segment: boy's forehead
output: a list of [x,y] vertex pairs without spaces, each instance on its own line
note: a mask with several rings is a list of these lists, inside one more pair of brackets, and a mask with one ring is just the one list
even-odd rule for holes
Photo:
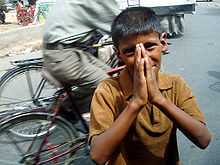
[[159,33],[155,32],[149,32],[151,33],[141,34],[135,34],[124,37],[122,37],[119,41],[119,47],[125,45],[135,44],[135,45],[140,42],[156,42],[158,41],[160,36],[159,37]]

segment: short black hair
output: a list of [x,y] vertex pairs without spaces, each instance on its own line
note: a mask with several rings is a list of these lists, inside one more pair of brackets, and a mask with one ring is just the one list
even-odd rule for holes
[[111,28],[111,33],[113,42],[115,47],[117,48],[119,44],[119,41],[126,37],[133,35],[143,34],[147,34],[152,32],[156,32],[160,35],[162,32],[159,19],[158,17],[153,10],[147,7],[131,7],[122,11],[113,21]]

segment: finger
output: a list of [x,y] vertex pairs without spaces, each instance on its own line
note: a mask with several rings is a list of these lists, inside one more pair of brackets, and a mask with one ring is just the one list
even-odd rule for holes
[[[148,57],[147,51],[145,50],[144,45],[142,43],[140,43],[141,53],[143,59],[145,60],[145,58],[147,58]],[[144,74],[146,78],[146,74],[147,74],[147,67],[146,67],[146,64],[144,64]],[[145,63],[145,62],[144,62]]]
[[137,44],[136,47],[136,51],[135,58],[137,63],[139,64],[141,60],[141,52],[139,44]]
[[152,67],[152,79],[156,81],[158,79],[156,78],[157,68],[156,67]]
[[148,55],[146,50],[145,49],[143,44],[141,43],[140,45],[142,54],[142,58],[144,58]]
[[137,69],[138,73],[139,78],[143,79],[144,77],[144,61],[141,56],[142,55],[141,48],[139,44],[137,44],[137,49],[136,47],[137,51],[137,58],[136,56],[137,60],[137,65],[138,71]]
[[134,72],[135,70],[136,68],[137,70],[138,62],[138,50],[136,45],[136,48],[134,58]]
[[147,55],[145,58],[145,66],[147,75],[147,79],[150,80],[152,80],[153,79],[152,74],[152,65],[149,57]]

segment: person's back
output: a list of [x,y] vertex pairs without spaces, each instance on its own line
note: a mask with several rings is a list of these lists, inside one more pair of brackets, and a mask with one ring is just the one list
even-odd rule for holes
[[114,0],[108,2],[100,0],[82,0],[78,1],[74,0],[57,0],[55,5],[53,7],[48,16],[45,27],[44,36],[44,42],[47,43],[61,42],[67,44],[72,43],[89,32],[95,29],[99,29],[101,31],[105,32],[110,33],[110,25],[112,21],[115,16],[119,11],[117,4]]
[[119,13],[119,8],[117,2],[114,0],[109,1],[97,0],[57,0],[55,4],[50,11],[47,17],[44,31],[43,40],[44,49],[43,54],[46,68],[53,76],[63,83],[84,87],[90,89],[96,86],[100,80],[107,77],[106,71],[111,68],[102,61],[95,57],[97,52],[92,46],[93,44],[98,42],[102,35],[101,33],[110,33],[110,26],[111,22],[117,13]]

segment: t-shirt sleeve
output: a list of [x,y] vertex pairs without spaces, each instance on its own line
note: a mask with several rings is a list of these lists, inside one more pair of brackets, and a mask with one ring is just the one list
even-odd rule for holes
[[177,89],[176,93],[177,95],[177,106],[185,112],[197,120],[205,124],[205,119],[203,114],[200,110],[199,106],[194,95],[193,96],[192,91],[191,89],[184,79],[179,76],[178,75],[176,83]]
[[101,83],[97,88],[95,91],[92,99],[90,113],[91,113],[90,120],[90,125],[89,142],[90,142],[93,136],[98,135],[102,133],[111,126],[114,121],[114,103],[112,92],[108,85],[104,83]]

